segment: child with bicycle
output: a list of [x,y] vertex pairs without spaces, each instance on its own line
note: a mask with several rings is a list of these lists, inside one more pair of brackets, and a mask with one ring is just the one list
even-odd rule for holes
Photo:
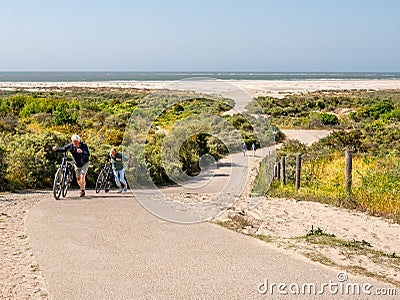
[[80,188],[80,197],[85,197],[86,175],[89,167],[89,163],[90,153],[87,144],[82,141],[79,135],[74,134],[71,138],[72,142],[62,147],[57,147],[55,146],[51,149],[56,152],[65,152],[70,151],[73,157],[77,181]]
[[124,177],[124,166],[123,161],[127,160],[121,153],[117,152],[116,148],[114,146],[110,151],[109,157],[110,155],[111,161],[111,162],[115,180],[116,184],[118,187],[118,193],[121,193],[122,191],[126,192],[127,190],[127,183]]

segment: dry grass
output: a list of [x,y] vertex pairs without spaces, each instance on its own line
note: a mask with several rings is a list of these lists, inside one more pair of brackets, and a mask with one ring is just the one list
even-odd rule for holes
[[336,155],[318,158],[308,159],[303,162],[302,170],[301,185],[300,189],[296,191],[293,181],[288,180],[286,186],[281,186],[279,182],[274,182],[271,187],[269,194],[273,196],[288,197],[305,200],[322,202],[349,208],[355,208],[370,213],[368,214],[388,217],[397,222],[400,222],[400,158],[397,156],[380,157],[356,155],[353,158],[352,189],[350,194],[346,193],[344,185],[345,164],[343,156]]

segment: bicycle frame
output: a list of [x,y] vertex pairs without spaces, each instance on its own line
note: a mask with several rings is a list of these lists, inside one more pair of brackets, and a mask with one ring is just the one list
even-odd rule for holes
[[98,194],[103,188],[106,193],[110,190],[110,189],[113,183],[114,176],[111,164],[108,160],[104,165],[99,174],[96,182],[96,186],[95,190]]
[[67,156],[66,152],[64,152],[64,155],[61,163],[55,175],[54,181],[53,184],[53,194],[56,200],[57,200],[61,197],[59,196],[65,197],[67,193],[69,186],[73,179],[73,168],[70,162],[72,159]]

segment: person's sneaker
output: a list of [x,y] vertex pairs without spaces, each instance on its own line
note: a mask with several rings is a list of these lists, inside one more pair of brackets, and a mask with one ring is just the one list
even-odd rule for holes
[[85,190],[81,190],[80,193],[80,197],[85,197]]
[[120,187],[119,186],[118,193],[121,193],[122,192],[122,188]]
[[123,191],[126,192],[127,192],[127,185],[124,185]]

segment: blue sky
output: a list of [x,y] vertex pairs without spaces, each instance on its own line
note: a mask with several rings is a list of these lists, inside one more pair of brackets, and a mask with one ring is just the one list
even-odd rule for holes
[[263,0],[230,0],[175,1],[69,0],[2,0],[0,8],[0,71],[259,71],[263,72],[286,71],[379,71],[400,72],[400,1],[394,0]]

